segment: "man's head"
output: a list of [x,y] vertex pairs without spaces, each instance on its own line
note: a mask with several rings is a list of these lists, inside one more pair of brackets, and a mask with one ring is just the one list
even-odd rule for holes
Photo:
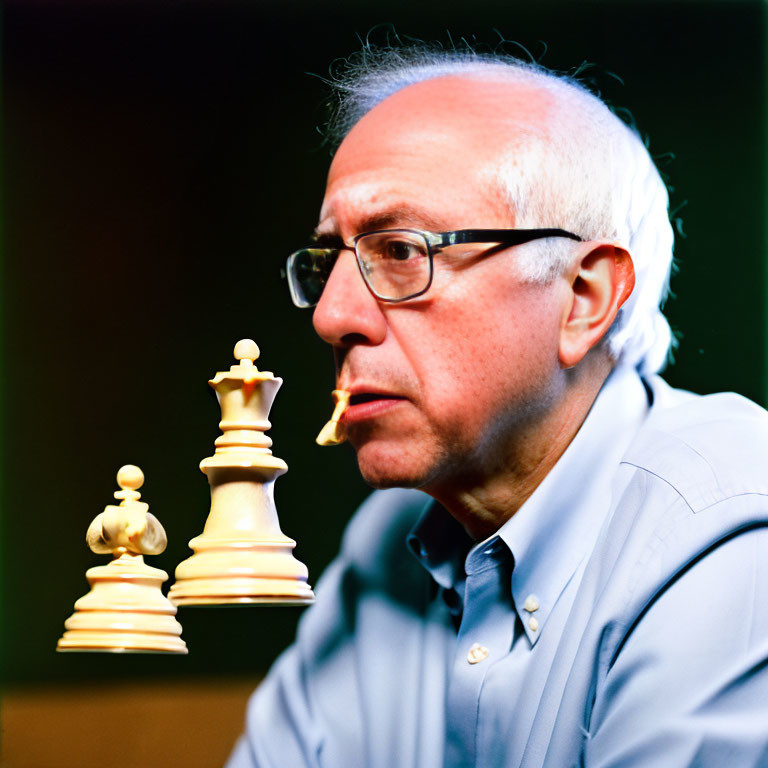
[[[384,394],[349,410],[351,435],[364,476],[375,485],[417,485],[429,489],[464,476],[481,479],[510,462],[525,461],[525,444],[551,438],[553,413],[566,418],[574,380],[599,386],[616,358],[646,368],[659,368],[670,334],[658,310],[671,256],[671,234],[666,216],[666,192],[641,142],[600,103],[577,86],[525,65],[449,57],[442,61],[369,70],[345,89],[355,96],[342,113],[343,140],[331,166],[318,234],[340,236],[346,243],[371,230],[403,228],[441,232],[465,229],[558,228],[576,233],[584,242],[555,237],[509,248],[467,244],[448,247],[435,255],[434,281],[425,295],[395,305],[378,302],[365,286],[352,251],[341,251],[315,312],[315,329],[337,351],[339,386],[353,390],[353,401]],[[613,322],[632,289],[634,276],[630,251],[635,259],[641,285],[617,324]],[[651,253],[659,245],[669,256]],[[611,330],[609,345],[600,344]]]

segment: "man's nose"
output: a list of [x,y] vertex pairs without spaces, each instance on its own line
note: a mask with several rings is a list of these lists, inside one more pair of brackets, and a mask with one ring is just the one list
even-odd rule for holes
[[386,333],[386,320],[380,304],[368,289],[361,275],[353,253],[345,250],[339,256],[332,270],[313,315],[313,323],[316,331],[323,340],[334,346],[348,347],[354,344],[376,345],[384,340]]

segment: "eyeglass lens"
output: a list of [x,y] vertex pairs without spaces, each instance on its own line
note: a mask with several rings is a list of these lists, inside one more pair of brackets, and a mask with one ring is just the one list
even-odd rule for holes
[[[430,283],[431,262],[427,240],[418,233],[406,231],[389,231],[367,234],[357,239],[355,247],[359,265],[365,281],[376,296],[386,300],[401,300],[423,292]],[[339,251],[323,248],[309,248],[296,251],[288,260],[289,285],[294,302],[297,306],[306,307],[314,306],[319,300]]]
[[309,249],[300,250],[292,254],[288,261],[287,270],[289,278],[289,287],[294,303],[300,307],[310,307],[315,305],[319,300],[332,268],[337,252],[326,249]]
[[401,299],[420,293],[426,289],[430,281],[430,262],[428,245],[423,236],[417,233],[402,231],[385,232],[367,234],[357,240],[356,247],[357,253],[366,281],[375,294],[381,298],[393,300]]

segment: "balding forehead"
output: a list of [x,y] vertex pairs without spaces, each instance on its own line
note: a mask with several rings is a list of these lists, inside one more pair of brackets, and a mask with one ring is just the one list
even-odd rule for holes
[[[547,137],[548,127],[557,98],[555,93],[529,78],[519,81],[511,78],[509,74],[492,70],[479,73],[442,76],[411,85],[388,97],[363,116],[346,137],[331,166],[330,179],[340,173],[347,173],[351,162],[362,168],[361,158],[369,151],[373,139],[381,151],[386,152],[389,136],[398,136],[397,152],[402,152],[402,134],[407,131],[412,153],[428,153],[429,147],[434,144],[455,145],[458,150],[469,150],[476,157],[487,161],[515,150],[521,150],[530,139],[542,140]],[[447,163],[456,158],[444,157]]]
[[367,113],[351,131],[348,138],[365,127],[367,123],[375,120],[381,127],[401,120],[406,112],[416,120],[421,120],[430,125],[433,130],[443,122],[457,128],[465,126],[474,130],[480,122],[490,134],[496,127],[525,126],[544,130],[557,96],[552,91],[530,77],[523,80],[515,79],[508,73],[491,70],[482,72],[438,77],[411,85],[390,96]]
[[529,77],[517,81],[507,75],[487,72],[442,76],[412,84],[386,98],[364,115],[344,139],[331,165],[321,219],[321,230],[332,229],[352,234],[359,233],[367,216],[402,208],[405,203],[420,205],[454,223],[441,229],[515,226],[521,206],[531,208],[526,184],[538,178],[542,159],[550,154],[551,135],[559,108],[560,94]]

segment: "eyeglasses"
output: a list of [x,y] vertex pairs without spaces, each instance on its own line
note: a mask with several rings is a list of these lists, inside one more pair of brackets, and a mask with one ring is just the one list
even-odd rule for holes
[[334,241],[332,246],[307,247],[292,253],[287,260],[284,275],[287,279],[292,300],[297,307],[308,308],[317,305],[340,251],[353,249],[360,272],[367,287],[379,301],[393,303],[401,302],[424,294],[431,285],[434,271],[433,256],[447,246],[462,244],[496,244],[507,247],[545,238],[560,237],[582,242],[582,237],[561,229],[475,229],[438,233],[406,229],[389,229],[358,234],[349,246],[339,238],[326,238]]

